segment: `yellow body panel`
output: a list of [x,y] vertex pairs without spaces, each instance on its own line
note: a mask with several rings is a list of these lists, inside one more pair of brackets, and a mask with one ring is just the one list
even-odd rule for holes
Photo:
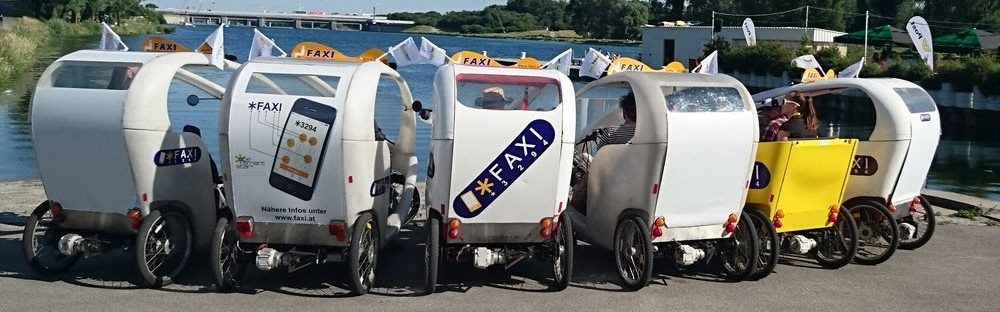
[[856,149],[858,140],[854,139],[828,139],[826,140],[807,140],[759,143],[753,180],[748,196],[747,204],[761,210],[773,220],[778,210],[782,211],[785,217],[781,218],[782,227],[775,229],[780,233],[824,228],[833,225],[827,222],[832,208],[841,204]]

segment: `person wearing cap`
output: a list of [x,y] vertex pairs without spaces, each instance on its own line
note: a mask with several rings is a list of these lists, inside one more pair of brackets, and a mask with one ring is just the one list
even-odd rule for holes
[[505,110],[507,105],[511,103],[513,99],[505,96],[503,88],[499,87],[490,87],[483,90],[483,95],[475,100],[475,105],[483,109],[498,110]]
[[781,113],[789,119],[780,126],[777,136],[777,141],[785,141],[791,139],[812,138],[816,138],[820,122],[816,115],[816,112],[812,100],[800,94],[796,94],[794,97],[786,98],[781,107]]

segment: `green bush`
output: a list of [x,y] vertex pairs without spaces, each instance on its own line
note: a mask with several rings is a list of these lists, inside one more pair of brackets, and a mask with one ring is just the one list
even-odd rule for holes
[[996,95],[1000,95],[1000,66],[991,68],[985,73],[983,82],[979,85],[981,90],[984,94],[992,96]]
[[737,70],[743,72],[762,74],[781,75],[782,72],[787,71],[791,68],[790,63],[791,59],[794,58],[790,50],[777,43],[769,42],[763,42],[751,47],[739,47],[731,48],[728,54],[720,54],[720,65],[728,70]]

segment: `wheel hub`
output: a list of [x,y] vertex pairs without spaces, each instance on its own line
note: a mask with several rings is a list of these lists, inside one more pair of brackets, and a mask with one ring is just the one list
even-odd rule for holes
[[870,225],[866,224],[859,224],[858,227],[858,235],[861,240],[867,241],[873,239],[875,232],[873,228]]

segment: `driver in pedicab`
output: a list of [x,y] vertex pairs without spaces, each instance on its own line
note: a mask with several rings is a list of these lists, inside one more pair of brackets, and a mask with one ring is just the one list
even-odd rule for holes
[[[619,105],[622,111],[622,115],[624,122],[618,126],[613,128],[609,127],[596,129],[584,138],[580,143],[594,141],[598,151],[604,146],[616,144],[626,144],[634,137],[636,126],[636,102],[634,93],[630,92],[621,98]],[[590,158],[584,155],[584,153],[576,152],[574,156],[574,177],[579,177],[572,190],[572,196],[569,202],[581,213],[586,214],[587,182],[587,178],[590,167]]]
[[508,98],[505,96],[504,89],[498,86],[484,88],[482,95],[475,100],[475,105],[484,109],[495,110],[506,110],[508,105],[513,101],[513,98]]

